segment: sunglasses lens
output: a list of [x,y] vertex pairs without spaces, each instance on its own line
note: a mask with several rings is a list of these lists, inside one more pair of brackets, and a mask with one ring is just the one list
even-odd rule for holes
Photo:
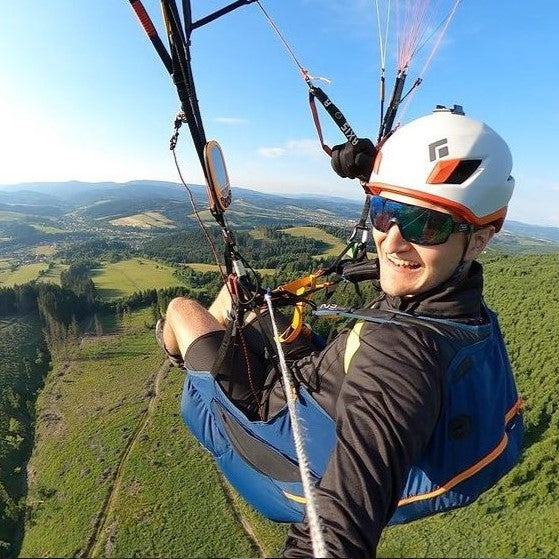
[[454,223],[451,216],[444,213],[383,198],[379,196],[373,196],[371,202],[371,220],[375,228],[382,232],[387,232],[392,224],[397,224],[404,239],[415,244],[427,246],[441,244],[447,241],[454,228]]

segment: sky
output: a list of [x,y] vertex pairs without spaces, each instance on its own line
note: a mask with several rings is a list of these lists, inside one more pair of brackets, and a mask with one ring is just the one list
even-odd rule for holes
[[[179,182],[168,145],[179,104],[172,81],[126,0],[50,0],[46,2],[19,0],[3,3],[0,21],[0,185],[52,181],[121,182],[144,179]],[[513,156],[516,187],[507,218],[528,223],[559,226],[559,71],[558,0],[462,0],[439,48],[400,120],[402,124],[430,112],[437,105],[461,104],[468,115],[486,122],[507,140]],[[297,67],[256,4],[251,4],[193,32],[191,52],[197,92],[207,137],[218,140],[224,152],[232,185],[280,194],[322,194],[358,199],[364,196],[358,181],[339,178],[331,169],[329,159],[321,149],[308,105],[308,89]],[[262,4],[281,30],[301,65],[313,76],[326,76],[331,83],[316,81],[345,115],[358,136],[376,138],[379,120],[379,38],[374,0],[261,0]],[[186,182],[204,183],[186,125],[181,130],[177,153]],[[326,143],[331,146],[345,140],[323,110],[319,111]],[[395,51],[393,16],[386,51],[387,84],[393,84]],[[192,0],[195,20],[226,4],[227,0]],[[409,85],[419,76],[430,47],[428,42],[409,68]],[[448,13],[452,0],[433,0],[432,28]],[[144,5],[164,39],[158,1],[144,0]],[[386,1],[380,0],[381,17]]]

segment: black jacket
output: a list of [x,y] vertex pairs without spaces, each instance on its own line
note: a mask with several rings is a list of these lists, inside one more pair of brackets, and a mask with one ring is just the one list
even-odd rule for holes
[[[358,558],[375,556],[380,535],[395,510],[410,467],[418,460],[429,440],[440,413],[444,390],[445,364],[435,337],[420,327],[401,327],[389,322],[380,324],[364,322],[358,332],[349,328],[341,332],[326,349],[297,361],[292,368],[296,378],[307,385],[313,396],[336,421],[337,442],[323,477],[316,490],[316,502],[325,532],[324,537],[329,556]],[[407,298],[384,296],[374,303],[373,308],[398,310],[411,314],[437,317],[472,323],[482,323],[482,267],[475,262],[464,279],[452,279],[427,293]],[[313,555],[307,522],[291,525],[284,553],[284,557],[309,557]]]

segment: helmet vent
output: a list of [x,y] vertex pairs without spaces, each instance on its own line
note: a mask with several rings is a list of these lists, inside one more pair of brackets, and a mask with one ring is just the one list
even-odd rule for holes
[[442,160],[437,163],[427,179],[427,184],[461,184],[467,180],[477,170],[482,161],[478,159],[466,160],[468,159],[448,159]]
[[460,162],[454,170],[446,180],[445,183],[457,184],[461,184],[465,181],[477,170],[481,163],[481,160],[477,159],[473,160],[461,160]]

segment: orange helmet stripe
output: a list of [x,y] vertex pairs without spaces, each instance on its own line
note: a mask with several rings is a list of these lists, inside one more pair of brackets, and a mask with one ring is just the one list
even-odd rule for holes
[[435,166],[427,179],[427,184],[442,184],[446,182],[446,181],[454,171],[463,159],[450,159],[448,160],[442,160],[438,162]]
[[411,189],[377,182],[372,182],[365,185],[368,192],[374,195],[378,195],[381,191],[397,193],[438,205],[455,213],[464,219],[469,223],[480,226],[488,225],[501,220],[501,224],[496,227],[497,232],[505,217],[507,210],[506,206],[490,214],[483,216],[477,216],[467,207],[459,203],[440,196]]

